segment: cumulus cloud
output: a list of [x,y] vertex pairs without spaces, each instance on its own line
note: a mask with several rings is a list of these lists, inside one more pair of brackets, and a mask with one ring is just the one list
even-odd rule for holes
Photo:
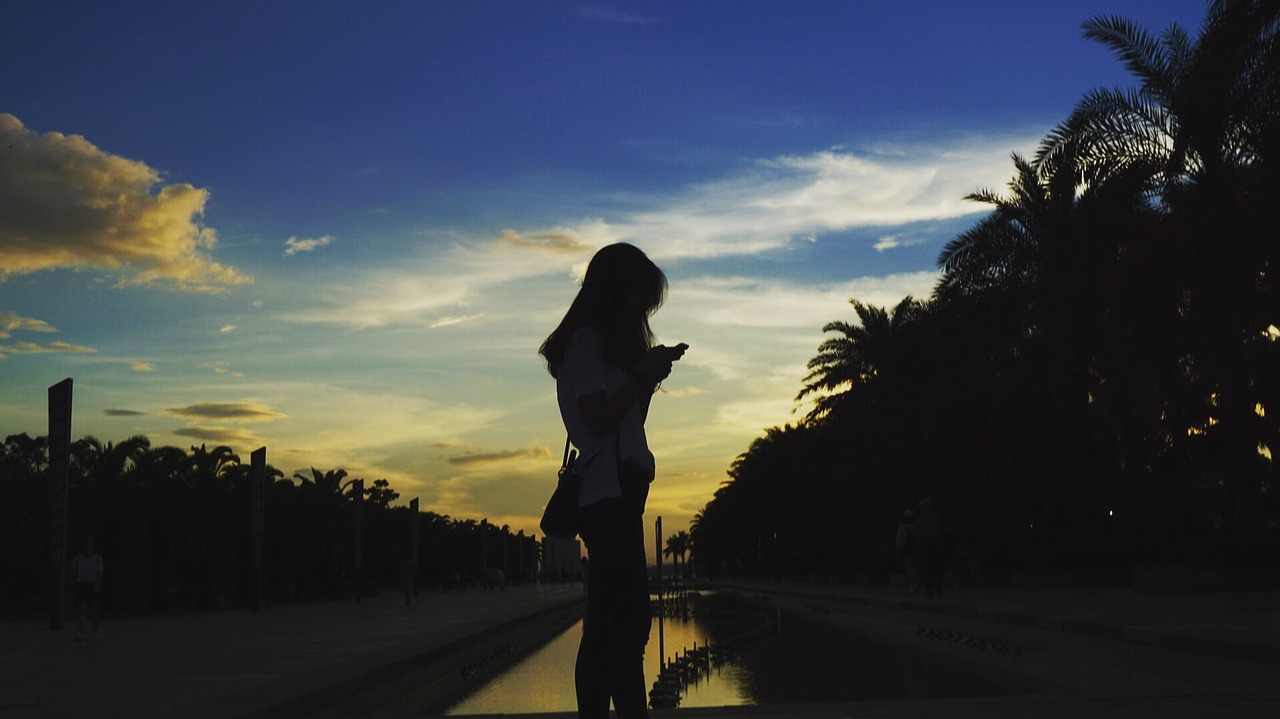
[[5,148],[5,161],[0,164],[0,280],[43,270],[62,268],[93,268],[119,272],[121,285],[140,285],[209,292],[252,281],[250,277],[233,268],[214,262],[208,255],[217,243],[216,232],[199,224],[209,193],[188,184],[163,184],[159,172],[143,163],[104,152],[80,136],[51,132],[40,134],[28,129],[12,114],[0,114],[0,147]]
[[222,403],[213,402],[193,404],[183,407],[166,409],[163,413],[171,415],[194,419],[214,419],[236,421],[269,421],[283,418],[287,416],[264,405],[252,402]]
[[305,252],[310,252],[330,244],[335,240],[331,235],[325,235],[317,238],[300,238],[292,236],[285,241],[286,249],[284,253],[285,256],[292,256],[298,253]]
[[551,457],[550,449],[546,447],[531,448],[483,453],[472,453],[446,458],[447,463],[455,466],[466,467],[499,463],[522,460],[543,460]]

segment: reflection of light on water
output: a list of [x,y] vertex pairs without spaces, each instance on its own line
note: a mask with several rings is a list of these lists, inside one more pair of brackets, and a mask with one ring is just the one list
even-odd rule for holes
[[[993,677],[985,677],[960,665],[889,644],[869,642],[823,617],[803,611],[764,610],[765,606],[730,596],[730,602],[712,602],[716,595],[704,595],[697,612],[666,618],[661,626],[655,618],[645,659],[646,693],[659,675],[662,643],[668,662],[685,649],[711,644],[725,650],[725,661],[684,688],[678,706],[685,708],[909,698],[975,696],[1024,693],[1033,690]],[[484,685],[445,713],[451,715],[575,711],[574,666],[582,625],[580,621],[540,649]]]
[[[576,710],[573,670],[582,629],[579,622],[445,712],[449,716],[501,713],[569,711]],[[710,677],[689,686],[680,703],[680,707],[737,706],[751,703],[737,671],[728,664],[721,668],[712,668]],[[696,620],[665,618],[662,630],[668,661],[686,647],[705,645],[711,635],[706,627]],[[659,619],[655,617],[645,658],[646,692],[659,671]]]
[[445,716],[490,713],[571,711],[576,709],[573,669],[578,643],[582,630],[582,622],[578,621],[573,626],[445,712]]

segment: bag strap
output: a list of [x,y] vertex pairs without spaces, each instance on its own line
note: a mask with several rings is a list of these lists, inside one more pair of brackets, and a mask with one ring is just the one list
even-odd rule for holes
[[563,470],[568,468],[575,457],[571,457],[571,445],[569,437],[567,435],[566,439],[561,468]]
[[[567,469],[576,457],[576,451],[571,456],[571,440],[567,435],[562,458],[562,469]],[[615,434],[615,462],[617,466],[621,466],[620,447],[620,431]]]

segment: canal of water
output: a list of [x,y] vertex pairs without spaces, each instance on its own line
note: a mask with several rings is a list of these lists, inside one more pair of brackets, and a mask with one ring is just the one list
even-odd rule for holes
[[[684,675],[678,701],[679,707],[710,707],[844,701],[992,695],[1028,693],[1028,688],[994,682],[962,667],[889,646],[873,644],[810,613],[781,611],[731,593],[692,593],[658,605],[645,662],[651,688],[665,667],[692,653],[694,647],[709,647]],[[576,710],[573,670],[581,629],[581,621],[445,710],[449,716]],[[440,714],[438,706],[424,709],[424,713]]]

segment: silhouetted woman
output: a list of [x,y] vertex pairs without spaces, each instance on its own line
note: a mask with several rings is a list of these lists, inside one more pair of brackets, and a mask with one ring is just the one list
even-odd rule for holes
[[655,386],[667,377],[687,346],[655,346],[648,319],[666,299],[666,276],[640,249],[621,242],[601,249],[591,259],[581,287],[564,318],[539,349],[556,381],[559,409],[570,439],[580,454],[576,467],[583,480],[580,497],[581,534],[589,555],[588,606],[574,674],[580,719],[607,718],[611,697],[619,719],[648,716],[643,656],[651,622],[642,517],[649,486],[655,475],[654,457],[648,448],[644,425]]

